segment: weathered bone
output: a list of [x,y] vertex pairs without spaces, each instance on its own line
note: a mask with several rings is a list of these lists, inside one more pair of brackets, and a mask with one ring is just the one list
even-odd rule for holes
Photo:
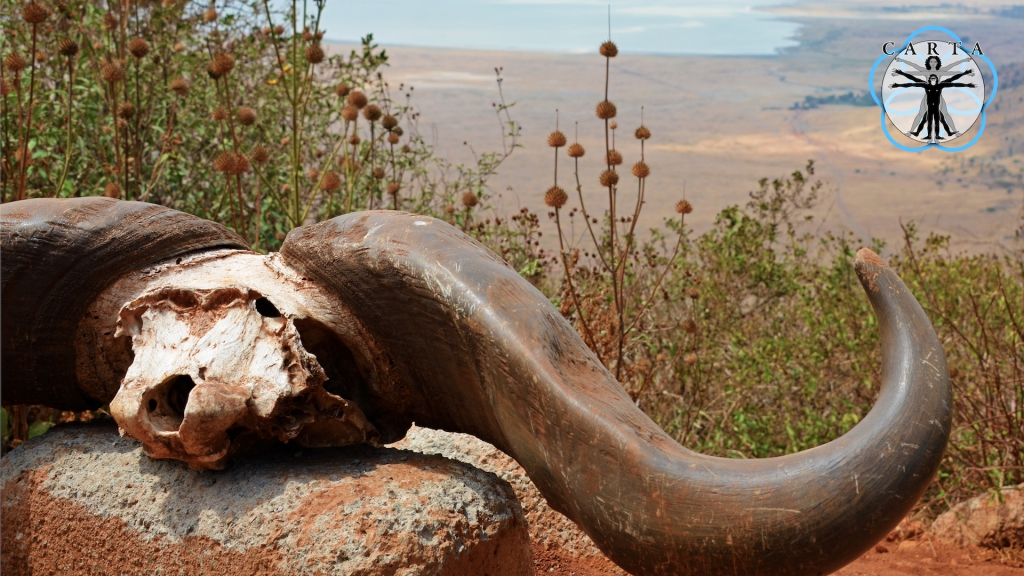
[[149,456],[180,459],[199,469],[222,468],[230,454],[260,439],[293,440],[304,446],[334,446],[376,441],[378,435],[357,406],[322,389],[326,376],[315,357],[304,349],[293,321],[256,291],[234,286],[206,290],[165,288],[148,293],[123,306],[115,337],[130,336],[135,357],[110,408],[123,432],[143,442]]

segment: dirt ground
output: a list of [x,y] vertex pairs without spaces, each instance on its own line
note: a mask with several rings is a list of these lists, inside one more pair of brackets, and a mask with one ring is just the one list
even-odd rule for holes
[[[898,544],[884,542],[834,574],[842,576],[1024,576],[1024,551],[999,552],[982,548],[961,548],[934,542],[927,536],[920,539],[904,541]],[[621,574],[610,561],[603,559],[581,560],[559,550],[546,550],[535,544],[534,552],[538,575],[569,576],[608,576]]]

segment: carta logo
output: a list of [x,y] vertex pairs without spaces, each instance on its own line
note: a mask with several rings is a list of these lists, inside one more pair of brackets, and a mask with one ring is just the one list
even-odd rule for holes
[[[949,29],[929,25],[916,31],[901,44],[892,41],[882,44],[882,55],[874,62],[869,79],[871,93],[881,110],[881,125],[884,134],[893,145],[906,151],[918,152],[935,147],[948,152],[964,150],[975,144],[984,132],[986,107],[992,100],[998,87],[998,77],[994,66],[984,53],[980,42],[965,43]],[[992,87],[986,92],[985,69],[991,78]],[[884,70],[879,87],[876,75],[880,69]],[[906,138],[893,137],[893,128]],[[930,33],[926,39],[917,38],[925,33]],[[949,145],[959,139],[956,146]]]

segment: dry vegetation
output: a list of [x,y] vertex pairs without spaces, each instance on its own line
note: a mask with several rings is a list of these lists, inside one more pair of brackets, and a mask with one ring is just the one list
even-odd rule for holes
[[[26,198],[96,195],[155,202],[220,222],[244,236],[259,251],[275,250],[291,228],[355,210],[391,207],[446,219],[492,248],[548,295],[644,411],[680,442],[701,452],[731,457],[765,457],[798,451],[829,441],[853,427],[869,410],[879,383],[879,351],[874,318],[853,271],[853,255],[862,242],[848,233],[822,232],[809,214],[823,191],[812,162],[785,177],[760,180],[747,205],[723,209],[712,228],[697,236],[683,221],[696,207],[679,197],[675,217],[655,227],[640,224],[650,167],[644,160],[644,143],[658,136],[642,125],[621,136],[608,90],[594,112],[604,127],[604,141],[588,147],[604,157],[601,174],[580,174],[577,160],[588,151],[556,129],[548,139],[554,158],[552,187],[541,195],[558,230],[558,251],[541,249],[538,215],[525,208],[508,216],[489,209],[488,179],[518,146],[519,131],[501,94],[500,69],[496,69],[499,99],[494,105],[504,149],[475,156],[475,163],[455,166],[436,156],[418,131],[411,87],[389,85],[382,73],[388,56],[367,37],[358,51],[331,55],[321,45],[320,2],[292,2],[279,12],[266,0],[202,4],[179,0],[130,0],[108,4],[95,0],[3,1],[2,192],[4,202]],[[955,386],[956,420],[950,447],[936,482],[921,505],[922,514],[931,515],[968,496],[1024,481],[1024,252],[970,256],[949,253],[947,237],[923,237],[908,223],[903,245],[890,250],[889,259],[930,315],[945,345]],[[95,417],[20,406],[3,411],[4,450],[44,431],[54,422]],[[607,189],[606,206],[584,206],[584,187]],[[607,74],[618,49],[608,41],[600,46]]]

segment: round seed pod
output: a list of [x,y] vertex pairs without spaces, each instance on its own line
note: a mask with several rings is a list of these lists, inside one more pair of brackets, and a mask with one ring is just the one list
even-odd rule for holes
[[258,145],[252,150],[251,157],[252,161],[258,164],[263,164],[269,161],[270,157],[270,153],[266,147],[262,145]]
[[256,111],[250,107],[241,107],[237,113],[237,118],[240,124],[244,126],[251,126],[256,122],[257,118]]
[[283,34],[285,32],[285,28],[281,25],[276,25],[273,29],[274,34],[279,36]]
[[685,363],[689,365],[694,365],[697,361],[698,358],[696,354],[692,352],[685,354],[684,359]]
[[27,60],[19,53],[13,52],[4,58],[4,67],[16,75],[26,68],[28,64]]
[[40,3],[33,0],[24,6],[21,14],[24,21],[29,24],[34,25],[40,24],[48,18],[50,13],[48,9]]
[[692,287],[688,289],[688,294],[691,299],[695,299],[699,298],[699,291],[696,287]]
[[402,146],[401,151],[403,153],[408,154],[412,152],[412,151],[411,147],[407,144]]
[[615,130],[619,127],[618,126],[617,122],[613,121],[609,124],[609,128],[614,131]]
[[597,117],[604,120],[607,120],[615,117],[617,113],[617,110],[615,106],[612,102],[605,100],[597,105],[596,112]]
[[467,192],[462,195],[461,202],[464,207],[469,208],[475,207],[479,203],[479,199],[477,195],[472,192]]
[[332,192],[339,189],[342,184],[342,179],[338,172],[330,171],[326,173],[321,181],[320,186],[321,190],[328,192]]
[[173,50],[178,53],[183,52],[186,48],[184,44],[184,43],[180,42],[176,42],[173,46]]
[[684,331],[690,334],[695,334],[698,328],[696,323],[691,319],[687,319],[683,324]]
[[325,59],[325,52],[319,44],[313,44],[306,49],[305,53],[305,57],[308,62],[312,64],[319,64]]
[[547,140],[549,147],[553,147],[558,148],[566,145],[567,140],[565,136],[562,132],[556,130],[550,134]]
[[318,169],[314,167],[309,169],[307,173],[307,178],[311,180],[317,180],[319,177],[320,173]]
[[133,104],[129,102],[125,102],[120,104],[118,110],[118,117],[124,119],[128,119],[132,118],[135,114],[135,108]]
[[144,38],[135,38],[128,44],[128,50],[135,58],[140,59],[145,57],[150,52],[150,45]]
[[403,130],[400,126],[396,126],[392,129],[392,133],[400,137],[404,134]]
[[354,106],[350,105],[346,105],[342,111],[342,117],[347,121],[351,122],[357,120],[359,113],[359,109]]
[[606,157],[606,162],[608,165],[615,166],[621,165],[623,162],[623,158],[620,152],[616,150],[609,150]]
[[632,168],[632,174],[638,178],[643,179],[650,175],[650,168],[645,162],[641,161],[635,164]]
[[78,44],[69,38],[65,38],[58,43],[58,51],[62,56],[71,57],[77,55],[79,48]]
[[13,87],[6,76],[0,78],[0,97],[5,97],[13,91]]
[[205,23],[211,23],[217,20],[218,14],[215,9],[211,7],[205,11],[203,15],[203,19]]
[[585,153],[585,149],[580,143],[575,143],[570,145],[567,151],[568,155],[573,158],[578,158],[583,157]]
[[641,140],[646,140],[651,137],[651,133],[649,129],[645,126],[641,125],[635,132],[636,139]]
[[112,84],[122,80],[124,76],[124,71],[119,62],[108,61],[101,66],[101,75],[104,80]]
[[608,187],[616,185],[619,181],[619,177],[617,173],[613,170],[608,169],[602,172],[599,179],[600,184],[604,187]]
[[354,134],[348,140],[349,144],[354,145],[352,146],[357,146],[361,143],[361,139],[358,135]]
[[607,41],[602,43],[599,49],[601,55],[607,58],[612,58],[617,56],[618,52],[617,45],[611,41]]
[[358,109],[364,108],[368,103],[368,99],[366,95],[362,91],[356,90],[349,93],[347,101],[348,105],[353,106]]
[[104,188],[104,196],[107,198],[119,198],[121,195],[121,187],[115,182],[108,182]]
[[384,116],[381,121],[381,124],[383,128],[389,131],[393,129],[398,126],[398,121],[396,117],[389,114]]
[[117,28],[119,24],[119,19],[112,13],[108,12],[103,15],[102,21],[102,25],[105,30],[111,31]]
[[694,210],[690,202],[684,199],[677,202],[675,206],[675,212],[681,214],[689,214]]
[[398,144],[400,140],[400,136],[397,133],[393,132],[388,135],[388,142],[391,144]]
[[363,113],[365,118],[371,122],[375,122],[380,119],[383,113],[381,109],[377,105],[371,104],[364,108]]
[[228,116],[228,110],[223,106],[218,106],[212,111],[211,116],[214,121],[220,122],[226,120]]
[[347,96],[350,91],[350,87],[346,83],[342,82],[337,85],[335,89],[335,93],[338,97],[343,98]]
[[225,52],[221,52],[214,57],[208,68],[208,72],[212,72],[211,76],[216,75],[215,79],[226,75],[232,71],[235,64],[235,58],[230,54]]
[[379,167],[373,169],[372,174],[373,179],[382,180],[385,176],[385,172],[383,168]]
[[179,96],[185,96],[188,92],[190,87],[188,81],[183,78],[179,77],[170,82],[169,89]]
[[399,183],[395,182],[390,182],[387,187],[387,193],[391,195],[395,195],[399,192],[400,188]]
[[557,209],[559,209],[565,205],[568,199],[567,193],[560,187],[556,186],[553,186],[547,190],[544,197],[544,201],[547,206]]

